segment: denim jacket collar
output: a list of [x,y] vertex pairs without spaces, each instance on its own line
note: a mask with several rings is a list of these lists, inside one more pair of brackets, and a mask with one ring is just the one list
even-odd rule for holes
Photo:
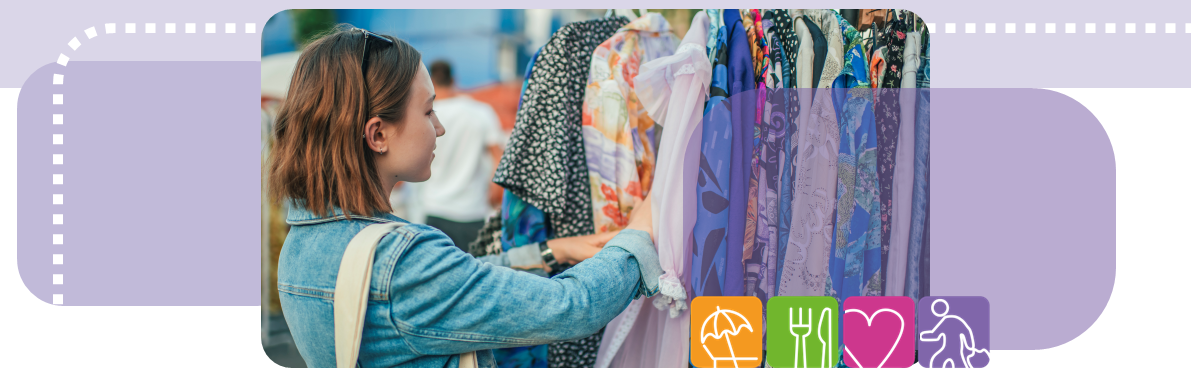
[[[309,225],[344,220],[348,219],[338,206],[332,206],[331,213],[324,215],[318,215],[308,209],[305,205],[305,201],[301,200],[290,200],[286,202],[288,212],[286,223],[292,226],[299,225]],[[408,222],[390,213],[377,213],[371,216],[365,216],[352,214],[350,219],[361,219],[379,223],[396,222]]]

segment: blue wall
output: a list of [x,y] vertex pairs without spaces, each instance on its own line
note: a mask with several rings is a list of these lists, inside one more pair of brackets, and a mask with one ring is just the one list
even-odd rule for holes
[[[452,64],[457,85],[463,88],[472,88],[500,81],[497,63],[500,41],[504,38],[512,38],[516,43],[517,59],[516,72],[522,75],[528,58],[521,34],[524,27],[524,10],[495,10],[336,10],[336,23],[347,23],[379,33],[393,35],[406,41],[422,53],[423,61],[428,65],[435,60],[444,59]],[[287,10],[276,15],[267,23],[262,32],[262,56],[295,50],[292,34],[293,23]]]

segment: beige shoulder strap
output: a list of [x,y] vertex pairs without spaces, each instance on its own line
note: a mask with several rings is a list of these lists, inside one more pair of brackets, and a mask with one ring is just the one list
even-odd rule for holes
[[[398,222],[372,224],[358,233],[350,242],[342,258],[337,278],[333,305],[335,326],[334,330],[336,361],[338,368],[355,368],[362,339],[362,332],[367,305],[375,250],[381,239],[391,231],[406,224]],[[477,367],[475,351],[461,354],[459,367],[464,368]]]

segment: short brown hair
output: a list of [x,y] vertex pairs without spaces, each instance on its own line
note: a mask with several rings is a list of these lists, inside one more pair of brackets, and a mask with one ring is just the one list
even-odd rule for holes
[[300,200],[312,213],[326,215],[336,205],[346,214],[368,215],[391,211],[388,195],[391,188],[382,188],[375,159],[364,137],[364,125],[370,117],[376,116],[388,122],[402,122],[411,93],[411,87],[421,63],[421,54],[403,40],[387,35],[394,43],[368,37],[368,72],[362,73],[361,57],[365,41],[363,32],[345,24],[340,24],[306,46],[298,59],[285,100],[276,118],[273,143],[269,164],[269,197],[275,201],[286,199]]
[[431,64],[429,68],[432,81],[435,86],[450,86],[454,84],[451,64],[444,60],[437,60]]

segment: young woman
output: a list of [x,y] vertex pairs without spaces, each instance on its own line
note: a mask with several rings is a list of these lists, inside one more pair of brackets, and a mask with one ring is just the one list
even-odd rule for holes
[[[389,213],[389,192],[398,181],[420,182],[429,178],[436,137],[445,134],[433,111],[434,87],[419,52],[400,39],[344,26],[308,44],[298,60],[286,100],[276,119],[274,145],[269,169],[271,198],[290,201],[289,232],[281,252],[277,277],[285,317],[300,352],[309,367],[335,367],[333,296],[340,261],[349,241],[364,227],[379,222],[405,222]],[[408,224],[384,236],[377,247],[358,367],[458,367],[460,354],[475,350],[479,367],[494,367],[493,348],[541,344],[587,336],[599,330],[638,296],[656,294],[660,268],[652,242],[649,198],[633,215],[627,229],[615,235],[598,235],[550,240],[547,245],[562,263],[584,262],[550,279],[482,262],[457,248],[443,232],[424,225]]]

